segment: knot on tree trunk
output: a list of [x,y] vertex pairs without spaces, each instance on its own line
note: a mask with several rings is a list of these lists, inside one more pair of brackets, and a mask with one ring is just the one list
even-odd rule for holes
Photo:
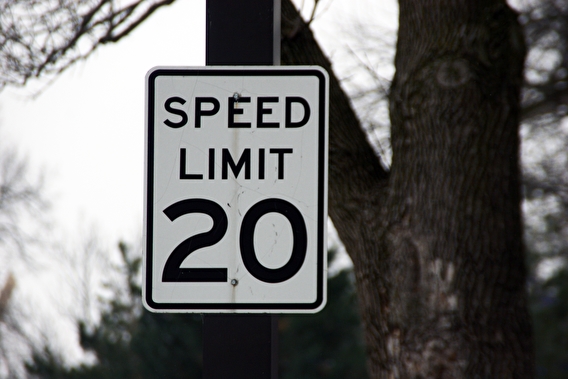
[[469,64],[465,59],[459,58],[451,58],[440,61],[436,70],[436,80],[439,85],[444,88],[456,88],[468,82],[473,77]]

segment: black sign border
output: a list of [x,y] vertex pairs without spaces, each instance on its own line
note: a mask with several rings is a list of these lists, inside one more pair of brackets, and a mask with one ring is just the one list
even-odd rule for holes
[[[151,71],[147,77],[146,88],[146,115],[147,119],[146,142],[146,182],[145,205],[145,229],[146,233],[145,248],[145,306],[150,310],[156,312],[190,312],[200,310],[204,313],[218,313],[222,311],[244,313],[249,310],[253,313],[292,313],[296,311],[303,313],[316,310],[325,304],[326,298],[324,291],[326,278],[325,256],[326,236],[324,232],[327,220],[326,216],[326,177],[325,173],[327,132],[326,123],[328,116],[326,109],[326,96],[329,91],[327,77],[323,72],[318,69],[309,67],[295,68],[286,68],[158,68]],[[314,76],[319,79],[318,90],[319,102],[318,165],[318,215],[317,238],[317,285],[316,300],[312,303],[157,303],[152,298],[153,237],[154,157],[155,82],[159,76],[237,76],[241,77],[276,76]]]

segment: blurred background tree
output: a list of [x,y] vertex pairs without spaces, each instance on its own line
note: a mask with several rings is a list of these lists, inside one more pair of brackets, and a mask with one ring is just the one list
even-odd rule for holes
[[542,378],[568,378],[568,245],[568,3],[560,0],[532,1],[521,2],[521,21],[524,25],[526,38],[530,48],[526,63],[523,102],[523,122],[521,131],[523,140],[523,180],[524,188],[525,240],[529,253],[531,307],[534,321],[537,362],[537,377]]
[[43,179],[40,173],[37,177],[29,168],[27,159],[17,152],[17,150],[2,143],[0,147],[0,259],[2,263],[0,270],[0,377],[23,377],[25,370],[21,357],[29,352],[37,341],[32,339],[22,319],[25,314],[18,297],[22,295],[18,287],[18,279],[23,272],[32,273],[37,272],[41,267],[40,261],[33,256],[39,246],[47,252],[49,248],[45,246],[46,218],[44,214],[49,205],[43,190]]
[[[124,279],[124,283],[109,283],[113,296],[100,304],[103,310],[100,322],[93,327],[88,327],[84,321],[78,321],[82,347],[96,358],[94,362],[83,364],[77,367],[67,367],[59,354],[48,346],[36,351],[27,369],[32,377],[46,379],[102,379],[119,378],[123,379],[154,378],[202,378],[202,358],[201,315],[149,313],[142,308],[140,281],[141,254],[129,248],[122,242],[119,246],[123,262],[114,267]],[[337,379],[366,377],[365,354],[360,321],[358,316],[352,271],[344,269],[332,275],[328,281],[329,291],[328,304],[324,310],[315,316],[287,315],[279,317],[279,353],[280,377],[294,379],[322,378]],[[336,253],[330,252],[331,263]]]

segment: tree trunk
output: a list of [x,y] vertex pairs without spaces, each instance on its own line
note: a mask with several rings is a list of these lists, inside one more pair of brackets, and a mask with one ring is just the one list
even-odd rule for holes
[[331,77],[330,115],[329,214],[354,264],[361,315],[365,326],[370,378],[531,378],[534,374],[532,335],[525,288],[525,272],[520,213],[518,139],[519,100],[524,54],[523,37],[515,15],[503,1],[400,0],[399,36],[395,61],[396,73],[390,94],[393,158],[390,172],[386,171],[366,139],[361,127],[327,60],[291,3],[284,0],[282,12],[282,59],[284,64],[317,64],[327,68]]
[[397,70],[392,87],[390,100],[393,155],[389,198],[384,215],[391,222],[385,231],[385,249],[389,255],[389,268],[386,272],[391,305],[387,318],[387,348],[392,367],[404,377],[459,378],[517,378],[533,376],[531,330],[527,307],[525,273],[520,212],[520,190],[518,125],[520,112],[519,101],[524,55],[523,37],[515,15],[503,1],[424,1],[400,0],[400,26],[395,65]]

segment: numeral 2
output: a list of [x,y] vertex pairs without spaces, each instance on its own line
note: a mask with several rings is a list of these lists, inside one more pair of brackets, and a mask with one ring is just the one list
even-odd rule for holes
[[209,215],[213,221],[213,227],[207,232],[198,234],[188,238],[178,245],[173,251],[168,258],[165,265],[162,277],[162,282],[223,282],[227,281],[227,268],[180,268],[181,264],[189,254],[201,248],[211,246],[219,242],[225,234],[228,226],[228,222],[226,214],[220,205],[212,201],[204,199],[188,199],[174,203],[163,211],[167,217],[172,221],[183,215],[194,213],[201,213]]

